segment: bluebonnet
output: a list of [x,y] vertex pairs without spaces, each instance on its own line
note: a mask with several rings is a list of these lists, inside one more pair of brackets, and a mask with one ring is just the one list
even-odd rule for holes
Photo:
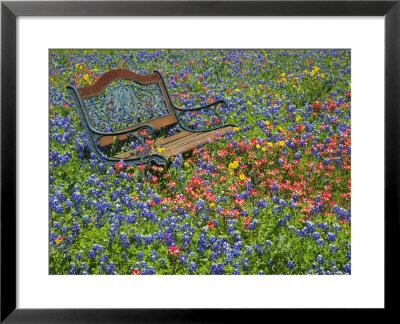
[[279,189],[278,185],[275,181],[272,185],[271,189],[273,192],[277,192]]
[[292,271],[292,269],[293,271],[295,267],[295,263],[293,261],[289,260],[288,262],[287,260],[287,268]]
[[173,168],[178,169],[183,163],[183,156],[181,154],[177,154],[175,157],[175,158],[171,165]]
[[334,233],[328,233],[327,236],[327,240],[330,241],[335,241],[336,237],[336,234]]
[[152,261],[156,261],[157,259],[157,255],[158,255],[156,251],[154,250],[152,250],[150,256],[150,260]]
[[143,269],[141,273],[143,274],[141,275],[154,275],[156,273],[154,268],[152,266],[148,266],[150,267]]
[[324,263],[324,259],[322,255],[318,255],[316,258],[316,262],[320,264],[323,264]]
[[334,245],[330,245],[330,252],[333,253],[340,251],[339,250],[339,248],[338,247]]
[[319,240],[320,238],[320,233],[316,232],[315,231],[312,235],[312,238],[315,240]]
[[73,224],[72,222],[72,235],[75,236],[79,236],[80,232],[80,227],[78,222],[74,222]]
[[194,273],[196,271],[197,267],[196,263],[192,261],[189,263],[188,269],[189,273]]

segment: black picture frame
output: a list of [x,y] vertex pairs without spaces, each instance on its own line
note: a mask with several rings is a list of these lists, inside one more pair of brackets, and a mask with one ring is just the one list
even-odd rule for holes
[[[260,1],[127,1],[122,2],[102,1],[2,1],[1,6],[1,237],[0,245],[1,253],[1,314],[0,321],[6,323],[78,323],[177,322],[181,323],[234,321],[248,309],[215,309],[209,311],[189,309],[16,309],[16,274],[16,193],[17,189],[16,180],[16,81],[16,43],[17,39],[16,20],[18,16],[384,16],[385,22],[385,167],[384,179],[385,186],[385,310],[392,310],[397,306],[396,289],[399,282],[395,264],[398,254],[396,240],[400,233],[399,209],[400,205],[399,184],[399,167],[400,145],[399,141],[400,117],[399,109],[400,97],[400,0],[387,1]],[[251,310],[253,317],[264,316],[264,310]]]

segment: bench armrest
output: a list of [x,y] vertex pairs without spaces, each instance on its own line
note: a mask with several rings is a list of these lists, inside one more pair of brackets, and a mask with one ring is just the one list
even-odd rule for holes
[[229,105],[228,104],[226,100],[222,99],[219,100],[214,102],[206,105],[194,108],[179,108],[174,105],[174,107],[176,110],[183,111],[198,111],[206,108],[210,108],[216,106],[220,104],[225,108]]
[[[223,120],[220,113],[216,110],[216,106],[220,105],[224,108],[225,108],[229,105],[228,104],[226,100],[221,99],[212,103],[202,106],[194,108],[180,108],[173,105],[173,107],[175,110],[178,122],[179,125],[185,130],[194,132],[198,132],[214,130],[227,126],[231,126],[235,127],[237,125],[231,124],[225,124],[222,122]],[[194,112],[205,111],[208,110],[212,112],[213,116],[217,118],[218,122],[216,125],[211,125],[215,127],[204,129],[206,130],[194,130],[189,128],[185,126],[181,116],[176,112],[184,112],[182,113]]]

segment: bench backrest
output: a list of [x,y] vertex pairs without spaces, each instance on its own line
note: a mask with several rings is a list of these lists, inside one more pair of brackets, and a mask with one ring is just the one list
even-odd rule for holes
[[[113,132],[132,129],[142,125],[151,124],[155,129],[178,123],[166,89],[159,71],[149,75],[139,75],[130,71],[121,69],[109,71],[102,75],[93,85],[77,89],[81,98],[86,117],[92,128],[100,132]],[[103,137],[100,142],[100,147],[112,143],[112,137]]]

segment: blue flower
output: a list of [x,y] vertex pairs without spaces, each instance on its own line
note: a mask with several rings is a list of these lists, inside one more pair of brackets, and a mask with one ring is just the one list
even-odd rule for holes
[[324,259],[322,255],[318,255],[316,258],[316,262],[320,264],[323,264],[324,263]]
[[351,274],[351,263],[347,263],[344,267],[343,269],[343,273],[346,274]]
[[192,261],[189,263],[188,269],[189,273],[194,273],[196,271],[197,267],[196,263]]
[[150,256],[150,260],[152,261],[156,261],[157,259],[157,252],[154,250],[152,250]]
[[328,233],[327,236],[327,240],[330,241],[335,241],[336,237],[336,234],[334,233]]
[[295,263],[293,261],[289,260],[288,262],[287,260],[287,268],[291,271],[293,271],[295,268]]
[[320,239],[320,233],[316,232],[315,231],[312,235],[312,238],[317,241],[318,240]]
[[222,264],[218,263],[219,264],[212,264],[210,270],[210,274],[217,275],[222,275],[224,273],[224,269]]

